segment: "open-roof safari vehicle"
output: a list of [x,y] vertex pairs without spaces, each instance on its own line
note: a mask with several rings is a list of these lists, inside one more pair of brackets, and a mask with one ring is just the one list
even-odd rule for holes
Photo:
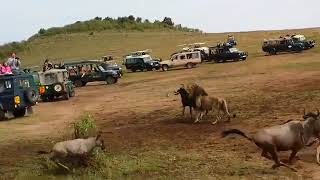
[[103,65],[101,64],[104,62],[97,60],[83,60],[85,61],[80,61],[64,63],[63,68],[65,68],[69,73],[69,78],[74,84],[77,87],[85,86],[88,82],[103,81],[104,81],[108,84],[115,84],[121,76],[122,71],[120,67],[118,70],[114,70],[113,67],[109,69],[105,69]]
[[281,37],[283,38],[275,39],[264,40],[262,47],[262,50],[267,53],[271,55],[274,55],[280,52],[302,52],[305,48],[305,47],[304,43],[299,41],[295,41],[290,37]]
[[184,67],[188,68],[189,69],[195,67],[197,63],[198,64],[201,63],[201,56],[200,51],[195,51],[191,52],[182,52],[174,54],[171,56],[170,60],[168,60],[160,62],[163,72],[169,70],[169,68]]
[[210,48],[209,58],[211,61],[218,62],[235,61],[242,60],[246,60],[248,56],[248,53],[240,50],[234,47],[234,45],[230,45],[230,44],[225,43],[223,44],[218,44],[217,46],[211,47]]
[[32,113],[32,108],[36,103],[38,99],[39,94],[38,93],[38,88],[31,73],[21,73],[13,75],[14,74],[6,75],[0,75],[0,120],[4,120],[6,118],[6,114],[11,115],[15,117],[23,117],[26,113],[28,109],[28,113]]
[[160,64],[158,59],[153,59],[150,54],[151,50],[142,50],[144,51],[140,51],[132,52],[124,58],[123,63],[126,67],[126,69],[133,71],[131,72],[135,72],[138,70],[142,71],[146,70],[148,71],[155,70],[159,70],[160,68]]
[[315,47],[316,42],[314,41],[316,40],[306,39],[307,38],[303,35],[299,34],[297,35],[293,35],[291,36],[294,42],[299,42],[303,43],[304,47],[304,49],[310,49],[314,47]]
[[69,97],[73,97],[75,96],[75,92],[73,84],[69,79],[68,71],[64,69],[53,69],[43,72],[39,72],[40,85],[39,89],[41,101],[55,100],[53,99],[61,97],[65,100],[69,100]]

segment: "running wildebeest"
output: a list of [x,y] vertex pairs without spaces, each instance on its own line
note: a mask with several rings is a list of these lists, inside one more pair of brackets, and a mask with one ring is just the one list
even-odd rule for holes
[[77,157],[82,159],[80,160],[86,160],[90,152],[96,147],[101,147],[102,150],[105,149],[104,141],[101,137],[100,131],[96,137],[92,137],[85,139],[77,139],[60,142],[59,142],[55,144],[50,152],[41,151],[37,153],[44,154],[48,154],[50,153],[50,159],[57,163],[59,165],[63,167],[68,170],[70,169],[58,162],[59,160],[60,159],[70,157]]
[[307,117],[305,121],[292,121],[285,124],[266,128],[259,130],[254,134],[250,138],[243,132],[237,129],[226,130],[222,132],[222,137],[225,137],[231,134],[237,134],[242,136],[255,144],[263,150],[261,156],[271,159],[272,158],[275,163],[271,168],[276,168],[282,166],[287,167],[294,171],[296,170],[283,163],[279,159],[277,153],[279,151],[287,151],[291,150],[292,152],[289,158],[289,163],[291,163],[295,157],[298,151],[305,147],[310,138],[313,137],[319,138],[320,129],[319,110],[314,118],[314,116]]

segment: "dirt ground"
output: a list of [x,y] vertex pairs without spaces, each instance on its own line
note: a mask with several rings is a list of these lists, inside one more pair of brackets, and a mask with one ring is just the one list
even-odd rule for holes
[[[128,73],[115,85],[107,86],[102,83],[94,83],[82,88],[76,89],[76,97],[69,100],[46,103],[40,103],[36,106],[34,115],[23,118],[0,122],[0,174],[7,176],[13,176],[22,165],[18,163],[35,157],[37,151],[50,148],[55,141],[71,138],[71,123],[79,117],[83,112],[90,112],[96,119],[98,127],[102,132],[109,152],[117,153],[124,152],[153,152],[158,156],[157,152],[183,152],[186,158],[192,159],[195,153],[198,158],[181,165],[173,163],[168,165],[163,173],[167,173],[177,178],[207,178],[212,179],[224,177],[233,178],[242,177],[246,179],[265,178],[272,177],[276,179],[280,178],[320,178],[319,167],[316,163],[315,156],[316,147],[306,148],[298,154],[299,158],[292,166],[299,170],[296,174],[284,168],[270,170],[273,162],[260,157],[260,151],[255,145],[239,137],[220,138],[220,131],[227,128],[239,128],[249,133],[253,132],[259,128],[279,124],[291,119],[301,119],[303,108],[314,110],[319,107],[320,93],[319,87],[320,79],[320,54],[308,52],[300,54],[286,54],[274,56],[263,56],[242,62],[218,64],[201,64],[197,68],[189,70],[184,69],[165,72],[158,72]],[[209,124],[214,115],[206,116],[206,121],[193,125],[188,115],[182,118],[181,111],[180,97],[173,94],[181,83],[195,82],[201,84],[210,94],[226,98],[232,113],[236,113],[237,117],[229,123]],[[203,170],[207,167],[206,174],[199,175],[193,166]],[[281,159],[287,159],[289,152],[281,153]],[[155,172],[151,177],[157,177]]]

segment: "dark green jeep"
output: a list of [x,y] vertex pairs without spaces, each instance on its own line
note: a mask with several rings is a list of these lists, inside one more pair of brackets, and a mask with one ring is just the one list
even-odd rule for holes
[[38,89],[33,77],[31,73],[25,73],[21,72],[21,73],[14,75],[13,74],[7,75],[0,75],[0,120],[4,120],[7,116],[5,115],[17,117],[23,117],[26,113],[27,109],[29,114],[32,113],[32,107],[37,103],[38,97]]
[[75,92],[73,84],[69,79],[69,76],[67,70],[63,69],[53,69],[43,72],[39,72],[40,85],[39,90],[42,101],[55,100],[53,99],[61,97],[65,100],[68,100],[70,96],[71,97],[75,96]]

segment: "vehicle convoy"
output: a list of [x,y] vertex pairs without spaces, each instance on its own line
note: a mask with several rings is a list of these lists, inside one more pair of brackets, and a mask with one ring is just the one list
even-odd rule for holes
[[32,113],[32,108],[37,102],[39,94],[38,91],[38,87],[35,82],[33,75],[29,73],[24,73],[23,72],[16,74],[0,75],[0,120],[4,120],[7,114],[12,115],[17,118],[18,117],[23,117],[28,110],[28,113]]
[[281,52],[301,52],[306,48],[303,42],[298,41],[294,41],[293,38],[289,37],[281,37],[283,38],[275,39],[264,40],[262,47],[262,50],[270,55],[274,55]]
[[303,35],[293,35],[290,37],[294,40],[293,41],[297,43],[298,42],[299,42],[303,43],[305,51],[306,49],[310,49],[314,47],[315,47],[316,43],[315,40],[305,39],[307,38]]
[[39,72],[40,85],[39,89],[40,97],[42,101],[51,101],[57,98],[61,97],[65,100],[67,100],[71,97],[74,97],[75,95],[74,85],[73,84],[69,79],[68,71],[64,69],[53,69],[43,72]]
[[248,56],[248,53],[243,51],[241,51],[236,48],[232,45],[230,45],[225,43],[223,44],[218,44],[217,46],[211,47],[210,46],[209,59],[210,61],[219,62],[233,61],[246,60]]
[[96,60],[85,60],[83,61],[79,61],[64,63],[64,65],[60,68],[66,69],[69,73],[69,79],[73,82],[76,87],[80,87],[85,86],[88,82],[104,81],[108,84],[114,84],[118,82],[118,80],[121,76],[122,71],[120,67],[118,70],[114,70],[115,66],[111,66],[110,65],[111,69],[105,69],[102,64],[103,64],[102,61]]
[[199,51],[194,51],[190,52],[182,52],[174,54],[171,56],[170,60],[167,60],[160,62],[162,70],[165,71],[167,71],[172,68],[181,67],[185,67],[189,69],[190,69],[201,63],[201,55]]
[[124,58],[123,63],[126,67],[126,69],[132,71],[132,72],[136,72],[138,70],[142,71],[146,70],[148,71],[155,70],[159,70],[160,68],[160,64],[158,59],[153,59],[150,55],[150,50],[145,50],[143,51],[139,51],[133,52],[128,55]]

